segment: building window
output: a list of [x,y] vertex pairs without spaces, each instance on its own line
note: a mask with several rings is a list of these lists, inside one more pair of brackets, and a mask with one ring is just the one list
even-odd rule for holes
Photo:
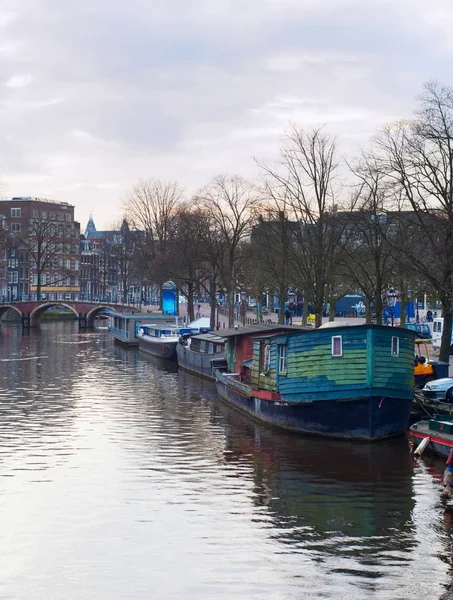
[[333,336],[332,339],[332,356],[342,356],[342,336]]
[[11,208],[11,217],[21,217],[21,208]]
[[287,369],[287,346],[282,344],[283,345],[279,345],[279,374],[286,375]]
[[399,356],[399,338],[395,336],[392,336],[391,351],[392,356]]
[[70,259],[66,259],[66,269],[69,270],[70,270],[71,266],[71,262]]
[[17,232],[21,231],[21,224],[19,223],[11,223],[11,231],[13,232]]

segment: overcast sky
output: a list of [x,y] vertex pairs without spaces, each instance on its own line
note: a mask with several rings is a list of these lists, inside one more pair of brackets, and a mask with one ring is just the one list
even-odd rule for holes
[[177,179],[191,193],[220,173],[237,173],[252,179],[258,174],[253,158],[273,159],[289,121],[306,126],[323,123],[337,136],[340,150],[352,157],[381,124],[410,115],[424,81],[434,79],[453,86],[453,0],[237,0],[0,0],[0,72],[2,91],[0,106],[0,176],[6,196],[37,196],[73,203],[83,229],[91,212],[99,230],[121,218],[121,200],[139,178]]

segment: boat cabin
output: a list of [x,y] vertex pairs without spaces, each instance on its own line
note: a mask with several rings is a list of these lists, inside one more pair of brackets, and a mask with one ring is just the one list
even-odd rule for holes
[[281,398],[290,403],[311,402],[318,400],[339,400],[349,398],[352,390],[368,395],[381,395],[386,397],[391,393],[392,397],[413,398],[414,388],[413,354],[415,334],[409,330],[375,325],[359,325],[355,326],[343,326],[312,330],[278,326],[265,331],[253,327],[226,334],[227,341],[225,354],[230,372],[239,374],[242,382],[250,384],[253,391],[261,391],[260,397],[270,399]]
[[129,346],[138,346],[138,333],[141,327],[148,324],[160,324],[165,327],[166,325],[183,326],[183,319],[172,316],[147,313],[143,313],[136,311],[128,313],[122,313],[112,312],[109,316],[109,331],[114,337],[115,342]]

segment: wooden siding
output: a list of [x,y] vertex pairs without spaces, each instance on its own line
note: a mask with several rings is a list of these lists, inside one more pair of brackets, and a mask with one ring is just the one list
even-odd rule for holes
[[[341,329],[331,329],[299,332],[268,338],[271,346],[270,368],[267,374],[260,373],[260,344],[264,339],[255,340],[252,374],[252,388],[279,392],[286,401],[291,402],[330,399],[347,399],[352,392],[356,395],[385,394],[405,398],[413,394],[414,379],[413,374],[414,339],[412,334],[408,336],[404,330],[372,326],[359,326]],[[287,375],[278,374],[279,358],[278,345],[287,342]],[[332,336],[342,336],[343,356],[332,356]],[[392,336],[399,337],[399,356],[392,356],[391,351]]]

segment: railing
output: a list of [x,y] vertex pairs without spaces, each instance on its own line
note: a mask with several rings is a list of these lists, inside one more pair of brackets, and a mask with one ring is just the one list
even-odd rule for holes
[[128,332],[124,330],[117,328],[113,326],[109,326],[109,331],[115,336],[123,341],[128,341]]
[[0,303],[7,304],[22,302],[41,301],[45,302],[49,301],[56,302],[77,302],[103,304],[113,304],[132,307],[140,307],[141,303],[137,301],[130,301],[124,302],[122,296],[117,296],[113,297],[107,296],[98,296],[74,293],[68,294],[62,293],[41,293],[39,300],[37,293],[19,295],[16,297],[4,296],[0,296]]

